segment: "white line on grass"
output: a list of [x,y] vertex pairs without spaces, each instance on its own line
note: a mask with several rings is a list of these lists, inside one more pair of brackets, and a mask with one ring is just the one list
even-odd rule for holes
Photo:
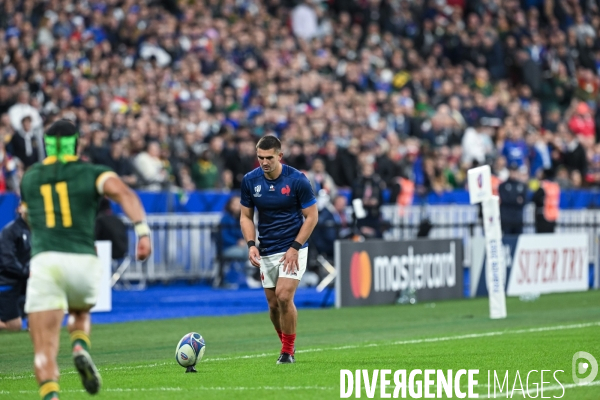
[[[101,390],[104,392],[164,392],[183,391],[184,389],[177,387],[159,387],[155,388],[105,388]],[[6,395],[19,393],[20,394],[26,394],[39,393],[35,390],[24,390],[12,391],[0,390],[0,395]],[[61,390],[61,393],[85,393],[85,390],[81,389],[69,389],[65,390]],[[198,388],[194,388],[195,391]]]
[[[354,345],[349,345],[325,348],[318,348],[298,350],[297,353],[304,353],[330,351],[335,351],[367,347],[376,347],[430,343],[470,339],[474,339],[487,337],[553,331],[577,329],[600,326],[600,322],[592,322],[579,324],[563,325],[513,330],[498,331],[452,336],[417,339],[384,343],[377,343]],[[258,354],[230,357],[222,357],[208,358],[204,359],[203,363],[208,362],[227,361],[245,359],[251,359],[269,357],[278,355],[278,353],[262,353]],[[112,371],[159,367],[167,365],[173,365],[173,363],[162,362],[145,365],[124,366],[100,368],[100,370],[108,372]],[[28,375],[16,375],[0,377],[0,380],[13,380],[24,379],[34,377],[30,374]],[[66,371],[63,375],[77,373],[74,371]]]
[[[261,390],[271,390],[273,391],[288,390],[292,391],[297,390],[322,390],[327,391],[334,390],[338,391],[338,387],[316,386],[259,386],[255,387],[239,386],[224,387],[222,386],[214,386],[210,387],[196,386],[192,390],[219,391],[238,391]],[[157,388],[106,388],[101,390],[105,392],[175,392],[187,390],[177,387],[159,387]],[[567,384],[550,386],[543,389],[547,392],[561,390],[564,388],[566,394],[566,389],[581,388],[589,386],[600,386],[600,381],[595,381],[587,384]],[[21,394],[33,394],[38,392],[33,390],[24,390],[12,391],[0,390],[0,395]],[[506,397],[506,393],[500,393],[495,396],[492,393],[489,397],[484,393],[480,393],[481,398],[496,398],[500,396]],[[84,390],[72,390],[63,390],[60,392],[69,393],[84,393]],[[486,385],[477,385],[477,387],[488,386]],[[361,391],[365,391],[365,388],[361,388]],[[380,388],[378,384],[376,388]]]
[[[340,390],[336,387],[312,386],[268,386],[246,387],[241,386],[223,387],[219,386],[215,387],[208,387],[196,386],[192,389],[195,391],[199,390],[214,391],[235,391],[258,390],[270,390],[274,391],[287,390]],[[183,391],[187,390],[177,387],[160,387],[156,388],[106,388],[102,389],[102,392],[171,392]],[[0,390],[0,395],[21,394],[31,394],[38,393],[38,391],[32,390],[24,390],[12,391]],[[71,389],[67,390],[61,390],[62,393],[85,393],[85,391],[81,389]]]

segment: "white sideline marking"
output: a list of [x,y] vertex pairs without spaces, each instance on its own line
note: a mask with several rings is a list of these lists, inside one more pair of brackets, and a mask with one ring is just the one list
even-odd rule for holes
[[[157,388],[105,388],[100,390],[103,392],[146,392],[165,391],[169,392],[176,391],[183,391],[184,389],[177,387],[159,387]],[[18,393],[20,394],[24,394],[39,393],[35,390],[26,390],[10,391],[0,390],[0,395],[7,394],[5,395]],[[65,390],[60,390],[61,393],[86,393],[86,391],[82,389],[69,389]],[[194,388],[195,390],[199,388]]]
[[[579,329],[600,326],[600,322],[592,322],[579,324],[563,325],[513,330],[497,331],[444,337],[417,339],[384,343],[376,343],[356,345],[348,345],[336,347],[307,349],[297,351],[297,353],[304,353],[353,349],[364,347],[377,347],[414,344],[428,343],[481,338],[486,337],[552,331],[575,329]],[[205,358],[202,363],[208,362],[225,361],[260,358],[276,356],[280,353],[262,353],[258,354],[230,357]],[[104,372],[158,367],[175,364],[170,362],[163,362],[144,365],[98,368]],[[34,374],[16,375],[0,377],[0,380],[15,380],[31,378]],[[77,371],[72,370],[61,373],[61,375],[75,374]]]
[[[246,387],[242,386],[224,387],[220,386],[216,387],[207,387],[197,386],[192,390],[221,391],[235,391],[258,390],[333,390],[338,390],[338,387],[310,386],[268,386]],[[163,392],[175,392],[187,390],[177,387],[161,387],[157,388],[111,388],[101,389],[105,392],[152,392],[156,391]],[[557,385],[545,387],[543,391],[553,391],[565,389],[566,395],[566,389],[581,388],[588,386],[600,386],[600,381],[595,381],[588,384],[563,384],[562,387]],[[21,394],[34,394],[39,392],[33,390],[24,390],[12,391],[0,390],[0,395]],[[481,398],[496,398],[500,396],[506,397],[506,393],[499,393],[495,396],[480,393]],[[84,393],[84,390],[62,390],[63,393]],[[487,385],[477,385],[477,387],[487,387]],[[361,391],[367,390],[364,387]]]
[[[227,391],[231,390],[235,391],[254,390],[325,390],[337,390],[340,388],[334,387],[312,386],[268,386],[246,387],[206,387],[198,386],[193,388],[194,391],[200,390],[215,391]],[[188,390],[177,387],[161,387],[157,388],[109,388],[101,389],[101,392],[152,392],[156,391],[167,392],[175,392]],[[38,393],[38,391],[32,390],[24,390],[12,391],[0,390],[0,395],[21,394],[33,394]],[[61,390],[61,393],[85,393],[84,389],[70,389],[68,390]]]
[[[594,381],[586,384],[574,384],[576,383],[568,384],[562,384],[562,386],[556,385],[545,387],[543,392],[550,391],[562,390],[563,386],[565,390],[566,395],[566,389],[578,388],[582,388],[590,386],[600,386],[600,381]],[[507,393],[501,394],[503,393],[497,393],[496,395],[492,394],[488,396],[485,392],[480,398],[497,398],[500,396],[507,398]],[[542,388],[538,388],[540,392]]]

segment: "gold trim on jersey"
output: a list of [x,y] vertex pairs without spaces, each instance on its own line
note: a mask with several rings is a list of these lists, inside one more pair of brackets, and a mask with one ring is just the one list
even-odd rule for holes
[[[53,164],[59,159],[55,156],[48,156],[41,162],[45,165],[48,165]],[[77,161],[79,157],[72,155],[64,155],[63,157],[62,155],[63,161],[68,162]]]
[[99,194],[103,195],[104,193],[104,188],[103,188],[106,181],[108,179],[111,177],[118,177],[118,176],[115,172],[111,171],[105,171],[98,176],[96,180],[96,189]]

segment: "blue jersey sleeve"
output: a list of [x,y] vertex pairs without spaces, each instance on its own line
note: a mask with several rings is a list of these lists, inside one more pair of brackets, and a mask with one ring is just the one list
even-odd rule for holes
[[298,199],[302,209],[304,209],[316,204],[316,199],[311,185],[308,179],[302,174],[301,178],[296,181],[298,186],[297,193]]
[[245,178],[244,178],[241,185],[241,194],[240,198],[241,198],[240,202],[242,206],[249,208],[254,209],[254,204],[249,186],[249,180]]

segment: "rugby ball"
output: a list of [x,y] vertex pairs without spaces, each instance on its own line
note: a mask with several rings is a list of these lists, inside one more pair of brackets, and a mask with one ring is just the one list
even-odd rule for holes
[[196,365],[196,363],[202,360],[205,350],[205,342],[203,338],[199,333],[191,332],[182,337],[182,338],[177,345],[176,350],[176,361],[183,367],[188,367]]

